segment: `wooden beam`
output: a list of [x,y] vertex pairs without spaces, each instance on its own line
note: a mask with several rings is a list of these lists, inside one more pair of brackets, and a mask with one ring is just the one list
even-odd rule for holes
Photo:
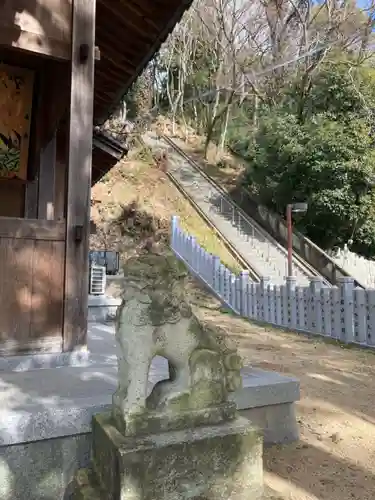
[[56,160],[56,132],[45,148],[41,151],[40,158],[39,180],[38,201],[38,219],[53,220],[55,213],[55,182]]
[[65,241],[65,221],[52,221],[32,220],[32,219],[0,217],[0,238],[19,239],[44,240],[47,241]]
[[50,38],[38,33],[34,33],[20,29],[16,26],[8,26],[0,25],[0,45],[13,47],[19,49],[25,50],[34,53],[51,57],[58,59],[69,59],[71,50],[70,45],[63,40],[59,40]]
[[[95,10],[96,2],[92,0],[74,0],[72,15],[72,56],[68,163],[67,194],[65,290],[64,311],[63,344],[64,351],[70,351],[77,347],[87,345],[88,292],[88,279],[89,265],[88,260],[90,225],[90,204],[93,115],[94,76],[95,42]],[[79,232],[80,238],[76,238]]]

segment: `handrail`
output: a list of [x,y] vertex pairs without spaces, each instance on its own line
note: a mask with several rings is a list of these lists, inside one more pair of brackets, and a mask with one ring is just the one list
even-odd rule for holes
[[[296,253],[313,267],[333,285],[337,285],[339,277],[351,277],[353,276],[333,260],[325,251],[297,230],[293,229],[293,248]],[[230,193],[244,209],[246,212],[250,212],[252,217],[268,231],[282,244],[286,245],[287,241],[287,228],[285,220],[278,214],[271,211],[256,200],[247,189],[242,186]],[[355,286],[361,288],[365,289],[366,285],[353,277]]]
[[165,172],[168,177],[178,190],[191,205],[194,209],[205,222],[216,234],[222,242],[231,255],[239,262],[243,269],[248,271],[251,278],[255,281],[259,282],[261,277],[260,273],[242,256],[223,234],[215,225],[205,214],[198,205],[186,191],[181,185],[175,177],[169,172]]
[[[338,285],[338,277],[350,277],[354,279],[355,286],[363,289],[367,288],[365,284],[356,279],[321,248],[316,244],[296,229],[293,229],[293,249],[303,258],[313,266],[334,285]],[[244,193],[251,205],[252,215],[260,224],[266,224],[267,228],[279,242],[285,245],[287,242],[287,229],[286,222],[283,217],[265,207],[243,186],[238,186],[236,190],[240,192],[241,205]],[[265,221],[259,212],[260,208],[266,216],[276,222],[271,224]],[[246,159],[230,147],[230,152],[242,160]],[[235,192],[230,195],[237,196]],[[281,231],[279,225],[283,226]]]
[[[161,138],[177,152],[215,188],[228,203],[234,207],[243,218],[245,220],[249,223],[251,227],[262,236],[262,238],[267,239],[274,246],[278,248],[282,253],[286,254],[286,249],[276,239],[259,224],[259,222],[251,218],[248,213],[244,211],[236,201],[230,196],[228,192],[224,189],[202,169],[200,165],[191,158],[176,144],[168,137],[162,134]],[[307,262],[297,253],[294,260],[295,264],[299,267],[304,274],[311,276],[318,276],[322,277],[320,273],[312,265]],[[324,277],[322,278],[326,285],[331,285]]]

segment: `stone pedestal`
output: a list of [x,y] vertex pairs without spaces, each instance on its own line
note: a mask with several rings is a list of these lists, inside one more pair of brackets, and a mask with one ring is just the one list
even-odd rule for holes
[[244,417],[238,417],[233,420],[214,425],[127,438],[116,429],[110,414],[95,416],[93,423],[93,471],[91,475],[81,471],[77,474],[76,483],[75,500],[121,500],[257,500],[262,498],[262,439],[260,433]]

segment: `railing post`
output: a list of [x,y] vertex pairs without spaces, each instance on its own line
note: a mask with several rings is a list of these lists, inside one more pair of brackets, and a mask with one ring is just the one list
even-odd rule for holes
[[228,269],[222,264],[220,264],[220,271],[219,269],[220,277],[220,282],[219,291],[222,298],[228,303],[229,301],[230,277],[230,273]]
[[231,272],[229,272],[229,282],[228,299],[228,303],[232,309],[233,310],[238,314],[239,314],[239,305],[237,299],[237,276]]
[[365,289],[359,288],[354,288],[354,327],[355,341],[364,346],[367,342],[367,294]]
[[173,215],[172,218],[171,222],[172,228],[173,229],[175,230],[176,229],[179,227],[179,217],[175,215]]
[[333,288],[329,287],[323,286],[321,290],[320,297],[321,301],[322,319],[322,333],[328,337],[332,337],[332,307],[331,309],[332,297],[331,293]]
[[367,296],[367,345],[371,346],[375,346],[375,290],[373,289],[366,290]]
[[354,333],[354,279],[350,277],[339,277],[338,280],[340,291],[340,300],[341,322],[341,326],[340,339],[344,342],[349,343],[354,342],[355,338]]
[[289,327],[295,329],[297,326],[297,308],[296,285],[296,278],[293,276],[289,276],[286,278],[287,294],[287,323]]
[[215,292],[219,293],[220,291],[220,267],[221,265],[219,257],[215,256],[214,255],[212,260],[213,264],[212,277],[213,278],[212,282],[212,286]]
[[178,226],[178,217],[176,216],[172,216],[171,221],[171,243],[172,249],[175,249],[176,238],[177,234]]
[[196,239],[193,237],[191,237],[190,242],[190,246],[191,252],[190,250],[191,255],[190,259],[190,264],[193,270],[196,271],[197,271],[196,259],[197,255],[196,250],[197,250],[197,246]]
[[269,310],[268,289],[268,285],[270,282],[270,277],[261,277],[259,286],[258,305],[258,318],[262,321],[269,321]]
[[249,317],[248,308],[248,293],[249,275],[249,271],[242,271],[237,279],[237,303],[239,308],[239,312],[241,316],[245,317]]
[[274,288],[275,306],[275,324],[279,326],[282,326],[282,318],[283,314],[282,313],[282,291],[280,287],[281,286],[276,285]]
[[322,331],[322,317],[321,306],[320,293],[322,286],[322,279],[318,277],[310,278],[309,296],[308,319],[308,330],[312,332],[321,333]]

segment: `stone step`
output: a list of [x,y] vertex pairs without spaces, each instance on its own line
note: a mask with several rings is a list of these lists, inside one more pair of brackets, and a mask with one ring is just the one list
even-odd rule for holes
[[[147,132],[144,136],[145,143],[152,147],[167,147],[169,156],[169,171],[188,194],[218,229],[231,243],[237,250],[262,276],[270,278],[272,283],[280,285],[285,284],[286,265],[287,255],[286,250],[276,243],[266,232],[255,229],[249,218],[238,220],[237,214],[233,220],[233,211],[228,201],[222,202],[222,196],[219,190],[214,186],[184,158],[165,142],[158,141],[155,135]],[[294,263],[293,268],[293,273],[297,280],[297,284],[307,286],[309,282],[310,272],[301,266]]]

